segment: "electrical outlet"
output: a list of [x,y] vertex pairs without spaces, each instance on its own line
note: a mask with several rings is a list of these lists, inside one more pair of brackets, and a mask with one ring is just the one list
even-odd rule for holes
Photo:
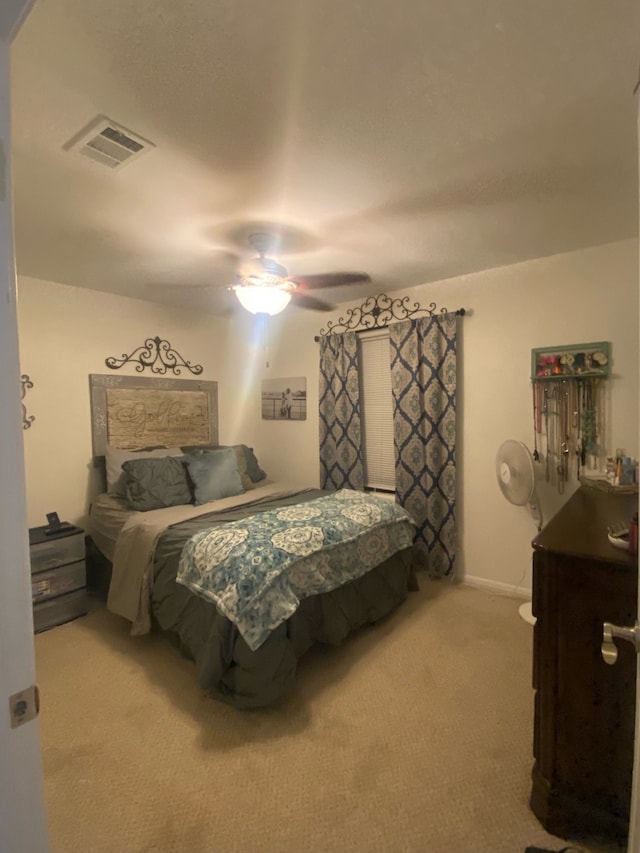
[[39,692],[36,684],[9,697],[11,725],[11,728],[15,728],[20,725],[36,718],[39,712]]

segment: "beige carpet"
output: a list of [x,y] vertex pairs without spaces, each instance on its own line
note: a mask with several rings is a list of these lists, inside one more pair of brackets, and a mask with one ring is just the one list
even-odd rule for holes
[[[258,853],[359,853],[421,851],[428,853],[522,853],[528,844],[559,851],[567,842],[546,834],[528,808],[532,744],[531,628],[518,617],[518,601],[471,588],[422,582],[422,589],[382,624],[358,633],[342,649],[310,653],[301,663],[296,693],[276,708],[242,713],[204,696],[196,685],[194,667],[160,637],[130,638],[125,623],[96,603],[90,615],[36,637],[36,654],[41,700],[41,730],[52,852],[61,853],[156,851],[254,851]],[[581,844],[584,849],[604,851],[606,846]]]

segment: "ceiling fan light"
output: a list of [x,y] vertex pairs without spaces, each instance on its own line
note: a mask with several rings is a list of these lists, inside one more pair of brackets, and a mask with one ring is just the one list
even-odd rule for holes
[[242,284],[234,288],[238,300],[245,309],[254,314],[262,313],[272,315],[279,313],[287,307],[291,298],[291,293],[284,289],[261,285]]

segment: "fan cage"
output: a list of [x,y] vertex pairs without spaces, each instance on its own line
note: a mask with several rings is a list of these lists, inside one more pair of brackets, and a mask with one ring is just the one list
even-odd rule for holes
[[525,444],[514,440],[508,440],[501,445],[496,456],[496,474],[499,487],[507,500],[514,505],[526,505],[532,501],[535,490],[535,474],[532,456]]

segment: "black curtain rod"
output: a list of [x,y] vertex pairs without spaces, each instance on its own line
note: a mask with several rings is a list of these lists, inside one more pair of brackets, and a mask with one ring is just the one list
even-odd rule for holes
[[[461,308],[453,312],[457,316],[465,316],[466,312],[465,308]],[[355,331],[371,331],[377,328],[387,328],[384,326],[379,327],[373,327],[370,329],[365,328]],[[317,335],[313,337],[316,343],[320,341],[321,337]],[[331,329],[326,333],[331,335]],[[439,316],[435,314],[431,316]]]

